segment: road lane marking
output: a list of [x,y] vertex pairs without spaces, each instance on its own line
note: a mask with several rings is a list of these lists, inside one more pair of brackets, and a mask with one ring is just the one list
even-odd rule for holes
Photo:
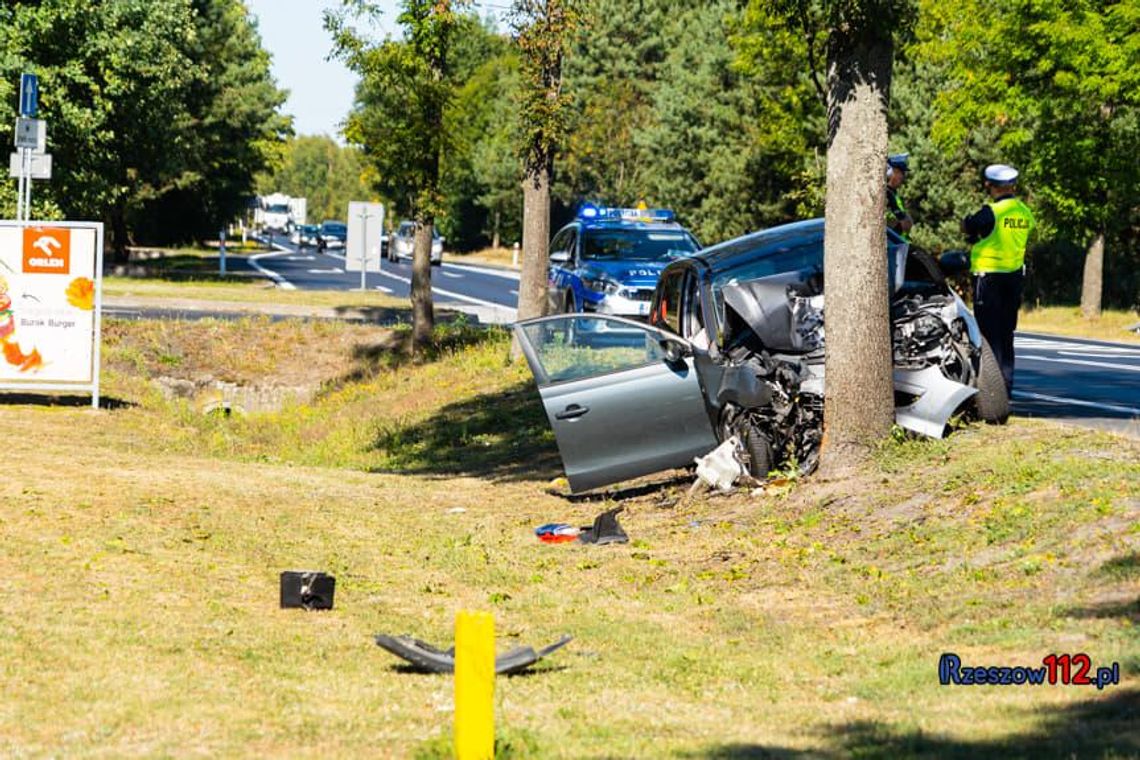
[[1021,399],[1042,401],[1060,404],[1081,406],[1119,413],[1130,414],[1140,416],[1140,408],[1094,402],[1078,399],[1067,398],[1021,391],[1013,391],[1013,397]]
[[387,294],[392,294],[394,293],[393,289],[383,286],[377,285],[379,286],[374,286],[375,289]]
[[286,260],[291,261],[311,261],[315,260],[315,257],[310,255],[305,256],[290,256],[286,257]]
[[440,272],[443,276],[455,279],[463,279],[464,275],[453,273],[445,270]]
[[451,268],[481,274],[500,277],[506,279],[512,279],[518,281],[520,277],[519,273],[501,269],[479,267],[473,265],[459,264],[444,262],[442,268]]
[[1133,372],[1140,372],[1140,365],[1131,365],[1073,359],[1068,359],[1016,354],[1016,361],[1026,360],[1062,364],[1067,364],[1121,370]]
[[275,252],[259,254],[249,257],[248,261],[255,269],[275,282],[280,289],[287,290],[296,290],[296,286],[287,280],[280,274],[263,266],[259,263],[260,259],[281,256],[282,253],[293,253],[293,251],[285,247],[278,244],[272,244],[273,247],[279,249]]
[[508,292],[511,294],[517,296],[519,295],[519,291],[517,289],[513,289]]
[[[435,293],[480,305],[502,309],[511,309],[512,307],[502,304],[493,302],[462,294],[438,288],[433,285],[431,290]],[[412,285],[411,279],[390,273],[386,272],[382,272],[381,274],[404,283],[410,286]]]
[[306,270],[308,274],[344,274],[346,270],[334,267],[330,269],[322,269],[316,268]]

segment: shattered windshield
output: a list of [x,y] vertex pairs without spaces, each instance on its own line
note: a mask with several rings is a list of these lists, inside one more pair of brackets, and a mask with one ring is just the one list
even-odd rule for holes
[[582,256],[583,260],[604,261],[669,261],[686,256],[697,251],[698,247],[692,236],[680,230],[608,229],[586,230],[583,241]]

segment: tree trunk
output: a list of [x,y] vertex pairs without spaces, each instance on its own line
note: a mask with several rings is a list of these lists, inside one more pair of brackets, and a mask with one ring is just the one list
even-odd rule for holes
[[[546,313],[548,272],[548,247],[550,239],[550,183],[552,171],[552,161],[548,161],[527,176],[523,183],[524,195],[524,206],[522,256],[518,304],[518,320],[541,316]],[[511,357],[516,360],[521,353],[516,341],[512,344]]]
[[820,453],[823,474],[836,474],[868,455],[872,446],[888,434],[894,422],[892,349],[889,319],[888,269],[885,253],[885,190],[883,175],[887,146],[887,108],[894,48],[889,33],[833,29],[829,45],[829,134],[825,234],[825,284],[826,374],[824,443]]
[[111,210],[110,228],[111,234],[110,259],[113,264],[129,264],[129,254],[127,248],[129,244],[129,234],[126,219],[126,208],[121,204],[116,203]]
[[1104,233],[1100,232],[1095,237],[1087,252],[1084,264],[1081,294],[1081,308],[1082,316],[1087,319],[1095,319],[1101,317],[1103,284],[1104,247],[1105,241]]
[[495,210],[493,213],[493,225],[492,248],[496,250],[501,247],[500,226],[501,215],[499,210]]
[[413,351],[418,352],[431,342],[434,325],[434,317],[431,284],[431,250],[434,227],[434,216],[424,216],[416,219],[414,236],[411,295],[413,318]]

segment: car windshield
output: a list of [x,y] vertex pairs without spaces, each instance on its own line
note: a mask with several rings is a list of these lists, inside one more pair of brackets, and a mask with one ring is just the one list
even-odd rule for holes
[[280,214],[285,214],[289,213],[289,206],[281,204],[276,205],[272,205],[267,208],[267,212],[271,213]]
[[588,260],[667,261],[686,256],[698,250],[697,242],[684,230],[622,229],[597,229],[585,231],[582,252],[583,259]]
[[331,234],[345,234],[347,229],[346,225],[338,223],[326,223],[322,225],[323,232],[324,231]]

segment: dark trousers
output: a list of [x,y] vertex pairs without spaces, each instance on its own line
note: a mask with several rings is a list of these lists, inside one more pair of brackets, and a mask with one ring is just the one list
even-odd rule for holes
[[974,277],[974,310],[981,333],[991,347],[999,365],[1008,391],[1012,391],[1014,371],[1014,337],[1022,295],[1024,277],[1021,270],[1009,273],[988,273]]

